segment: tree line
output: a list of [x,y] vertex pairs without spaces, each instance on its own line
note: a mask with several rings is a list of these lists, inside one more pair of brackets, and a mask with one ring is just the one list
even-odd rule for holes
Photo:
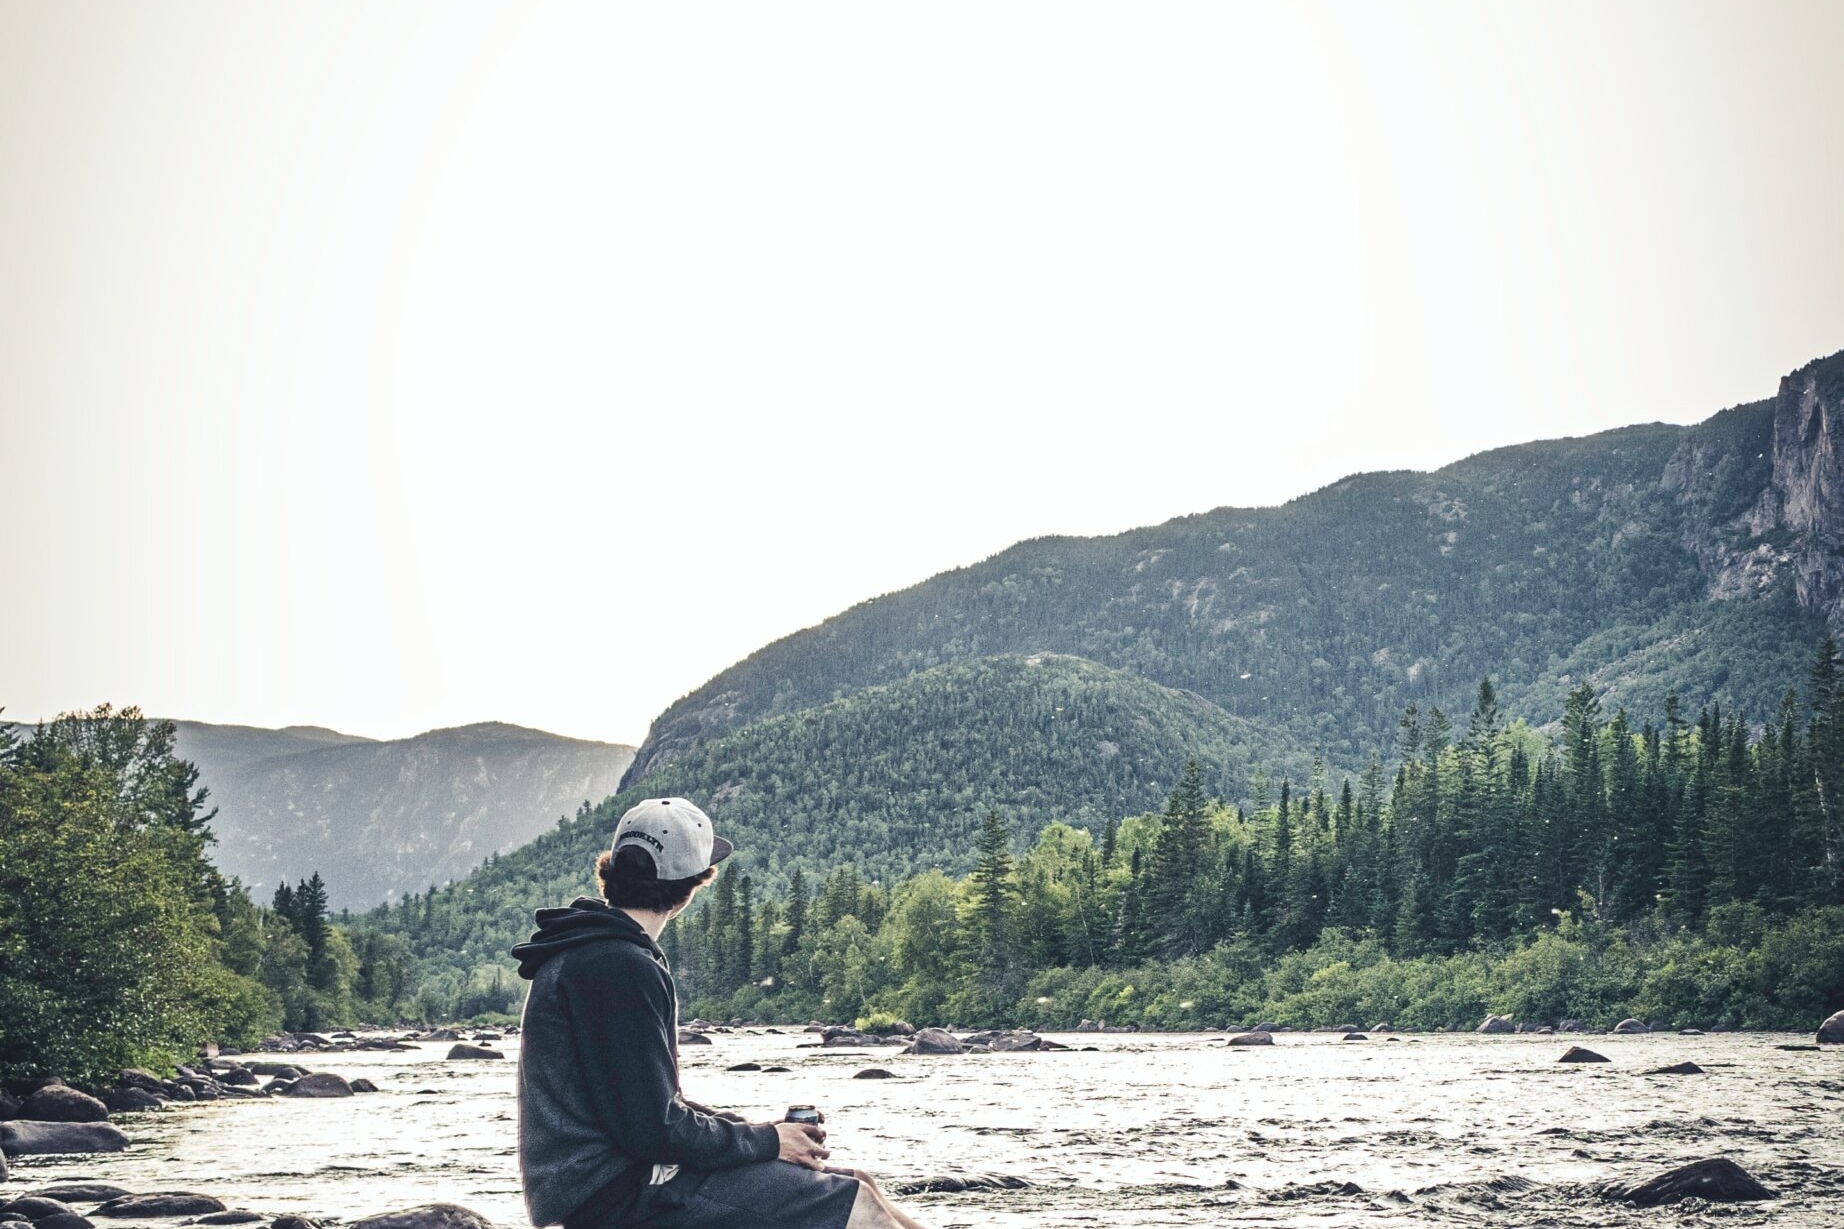
[[[1174,1026],[1222,1026],[1231,1003],[1271,1004],[1274,991],[1249,996],[1281,967],[1305,968],[1326,952],[1342,951],[1348,979],[1376,967],[1472,984],[1451,1009],[1425,1007],[1426,1022],[1455,1026],[1487,1000],[1509,1002],[1524,991],[1491,981],[1548,959],[1552,1016],[1649,1004],[1700,1025],[1807,1025],[1810,1013],[1844,1006],[1844,950],[1837,947],[1844,911],[1844,678],[1836,643],[1824,640],[1802,695],[1790,690],[1762,726],[1711,704],[1690,720],[1672,695],[1656,721],[1603,713],[1591,686],[1573,688],[1554,737],[1502,717],[1492,682],[1482,681],[1464,723],[1412,703],[1400,718],[1392,771],[1376,757],[1356,779],[1257,782],[1254,806],[1234,808],[1207,796],[1193,761],[1159,813],[1108,823],[1099,835],[1051,822],[1019,857],[996,814],[979,830],[976,870],[960,881],[934,871],[886,885],[843,866],[811,886],[797,873],[783,894],[764,893],[739,866],[667,933],[690,1006],[706,1015],[843,1018],[886,1015],[963,1024],[1074,1023],[1083,1015]],[[1150,1011],[1144,986],[1195,977],[1197,992]],[[1815,950],[1835,957],[1829,972],[1811,964]]]
[[137,709],[104,707],[42,723],[26,733],[0,725],[0,1081],[55,1075],[73,1081],[109,1081],[125,1066],[169,1069],[207,1040],[247,1045],[278,1029],[329,1028],[365,1019],[392,1020],[409,1007],[414,963],[402,938],[335,923],[327,914],[325,889],[317,873],[294,888],[282,886],[268,909],[253,902],[246,886],[217,872],[208,859],[213,814],[195,767],[175,754],[173,723],[146,720]]

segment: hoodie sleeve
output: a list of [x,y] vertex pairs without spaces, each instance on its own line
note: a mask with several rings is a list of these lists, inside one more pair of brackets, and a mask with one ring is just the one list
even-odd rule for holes
[[582,1074],[593,1090],[598,1114],[620,1153],[644,1162],[688,1165],[699,1169],[721,1169],[777,1158],[780,1140],[774,1126],[725,1121],[689,1107],[679,1095],[669,1032],[672,1020],[669,984],[663,972],[598,960],[564,983],[564,998]]

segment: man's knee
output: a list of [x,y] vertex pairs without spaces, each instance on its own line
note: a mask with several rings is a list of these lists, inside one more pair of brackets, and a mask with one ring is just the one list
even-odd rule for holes
[[861,1184],[848,1220],[847,1229],[901,1229],[901,1225],[892,1215],[870,1179],[866,1176],[859,1179]]

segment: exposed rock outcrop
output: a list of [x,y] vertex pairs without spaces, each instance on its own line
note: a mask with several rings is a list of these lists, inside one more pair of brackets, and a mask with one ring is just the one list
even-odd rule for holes
[[1710,1158],[1662,1173],[1646,1181],[1623,1189],[1614,1186],[1605,1192],[1611,1197],[1648,1207],[1678,1202],[1692,1197],[1716,1202],[1732,1202],[1771,1199],[1775,1195],[1735,1163],[1723,1158]]
[[52,1084],[39,1089],[26,1098],[18,1111],[17,1117],[24,1120],[48,1122],[107,1122],[109,1110],[99,1099],[61,1084]]
[[436,1203],[360,1219],[351,1223],[349,1229],[495,1229],[492,1222],[480,1214],[459,1205],[447,1203]]
[[1818,1028],[1816,1039],[1819,1043],[1844,1044],[1844,1011],[1839,1011],[1826,1019]]
[[147,1219],[185,1216],[196,1216],[226,1211],[224,1203],[215,1197],[189,1192],[168,1192],[125,1196],[102,1204],[91,1213],[94,1217]]
[[127,1136],[113,1125],[105,1122],[78,1123],[10,1121],[0,1124],[0,1151],[10,1155],[44,1155],[118,1152],[127,1149]]
[[1509,1016],[1499,1015],[1488,1015],[1475,1030],[1481,1034],[1510,1034],[1516,1031],[1516,1024]]
[[1557,1061],[1561,1063],[1606,1063],[1611,1061],[1597,1052],[1581,1047],[1571,1046]]

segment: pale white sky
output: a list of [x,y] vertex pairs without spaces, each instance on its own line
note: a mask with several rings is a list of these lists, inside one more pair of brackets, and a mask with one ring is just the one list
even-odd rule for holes
[[1837,86],[1844,6],[1829,3],[857,4],[0,3],[0,610],[0,704],[20,720],[108,700],[204,721],[323,724],[382,737],[489,718],[634,743],[664,705],[763,643],[861,600],[1043,533],[1105,533],[1223,505],[1275,503],[1357,470],[1436,466],[1484,447],[1647,420],[1689,421],[1772,392],[1781,373],[1844,344],[1844,109]]

